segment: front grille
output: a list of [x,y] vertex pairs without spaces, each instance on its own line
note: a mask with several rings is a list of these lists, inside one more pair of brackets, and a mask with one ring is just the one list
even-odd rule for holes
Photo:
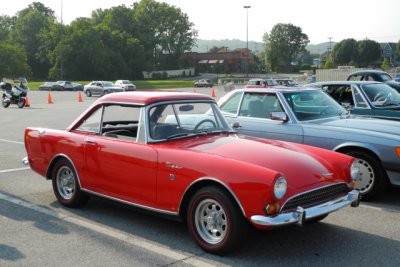
[[348,189],[346,183],[340,183],[316,189],[294,196],[287,200],[282,207],[281,212],[288,212],[296,210],[300,206],[303,208],[307,208],[313,206],[332,200],[345,195],[348,193]]

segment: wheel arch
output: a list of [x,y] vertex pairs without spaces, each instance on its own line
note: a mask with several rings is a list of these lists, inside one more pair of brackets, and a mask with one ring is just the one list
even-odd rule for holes
[[334,148],[333,151],[345,154],[347,154],[347,152],[355,151],[356,150],[364,152],[370,154],[375,157],[375,158],[382,166],[382,163],[380,159],[379,154],[373,147],[367,146],[360,144],[353,143],[351,144],[344,144]]
[[240,210],[243,216],[246,217],[244,209],[239,200],[230,187],[221,181],[214,178],[209,177],[205,177],[195,181],[189,185],[182,197],[179,207],[179,215],[183,222],[186,221],[184,217],[186,215],[191,198],[194,194],[196,192],[202,188],[209,186],[214,186],[226,192],[227,194]]
[[75,173],[80,187],[82,188],[81,186],[79,174],[73,162],[67,155],[63,154],[58,154],[53,157],[53,158],[50,162],[50,163],[46,171],[45,177],[49,180],[52,180],[51,174],[52,174],[55,164],[60,160],[63,159],[67,160],[71,165]]

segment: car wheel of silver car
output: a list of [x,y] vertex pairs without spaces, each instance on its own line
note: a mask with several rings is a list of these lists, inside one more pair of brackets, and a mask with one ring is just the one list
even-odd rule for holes
[[87,96],[87,97],[91,97],[92,95],[91,91],[90,90],[86,90],[86,92],[85,92]]
[[53,190],[56,197],[61,204],[68,207],[77,207],[81,206],[87,202],[89,198],[88,195],[81,191],[79,183],[77,177],[76,173],[72,165],[69,161],[65,159],[61,159],[56,162],[52,170],[51,176],[52,180]]
[[108,90],[104,90],[103,95],[107,95],[109,92]]
[[198,245],[206,251],[217,254],[223,254],[228,252],[239,246],[246,236],[248,225],[236,204],[229,195],[222,190],[216,187],[206,187],[201,189],[194,195],[189,204],[187,219],[190,232]]
[[352,151],[346,154],[357,158],[360,168],[360,174],[356,181],[356,189],[360,190],[361,200],[368,200],[372,198],[377,195],[381,194],[387,186],[387,181],[385,173],[378,159],[373,155],[367,152],[363,151]]

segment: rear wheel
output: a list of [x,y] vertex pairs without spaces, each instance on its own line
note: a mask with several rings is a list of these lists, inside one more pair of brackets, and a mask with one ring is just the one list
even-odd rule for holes
[[236,204],[224,191],[216,187],[204,187],[195,193],[189,204],[187,216],[187,222],[191,233],[194,239],[199,246],[206,251],[217,254],[223,254],[228,252],[240,245],[247,235],[248,225]]
[[6,101],[6,98],[2,98],[2,105],[4,108],[8,108],[10,104],[10,101]]
[[88,195],[81,191],[79,183],[77,177],[76,173],[72,165],[69,161],[65,159],[61,159],[56,162],[51,174],[53,189],[55,195],[58,201],[63,205],[69,207],[78,207],[84,205],[89,199]]
[[379,161],[375,156],[370,153],[360,150],[351,151],[347,153],[345,153],[356,158],[360,166],[360,174],[356,181],[356,189],[360,190],[360,195],[362,200],[369,200],[378,195],[382,193],[385,189],[387,185],[387,181],[386,177],[385,172]]

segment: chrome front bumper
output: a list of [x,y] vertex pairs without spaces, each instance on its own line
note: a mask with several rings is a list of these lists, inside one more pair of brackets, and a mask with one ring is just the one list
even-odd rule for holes
[[29,161],[27,156],[22,159],[22,162],[25,166],[29,166]]
[[307,208],[303,208],[299,206],[296,211],[292,212],[278,214],[277,216],[271,217],[259,215],[255,215],[251,217],[251,221],[255,224],[263,226],[282,226],[297,223],[303,223],[303,222],[332,212],[347,206],[355,207],[359,206],[360,199],[359,190],[353,190],[346,195],[342,197],[313,207]]

